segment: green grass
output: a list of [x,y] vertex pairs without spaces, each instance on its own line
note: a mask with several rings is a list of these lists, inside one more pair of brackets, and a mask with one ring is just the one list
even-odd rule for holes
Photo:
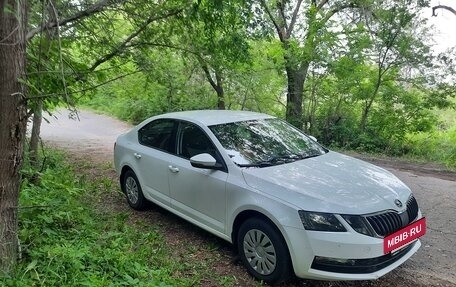
[[453,105],[445,109],[437,110],[435,112],[441,124],[441,128],[444,130],[450,129],[456,126],[456,98],[454,98],[450,100],[452,104]]
[[[100,211],[96,206],[106,192],[113,192],[109,179],[88,179],[84,176],[77,176],[70,166],[64,162],[63,156],[52,151],[53,156],[47,159],[46,167],[40,175],[40,182],[36,185],[27,180],[35,171],[24,169],[24,180],[21,191],[19,216],[20,232],[19,236],[22,249],[22,258],[12,276],[0,278],[0,286],[198,286],[201,278],[213,278],[206,261],[183,264],[178,260],[174,260],[170,249],[156,227],[139,222],[135,223],[128,221],[129,213],[116,213],[112,211]],[[220,286],[231,286],[233,282],[226,277],[215,277]],[[188,274],[192,276],[176,276],[176,274]]]

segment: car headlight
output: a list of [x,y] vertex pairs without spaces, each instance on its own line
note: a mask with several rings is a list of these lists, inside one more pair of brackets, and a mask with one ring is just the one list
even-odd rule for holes
[[334,214],[327,213],[313,212],[306,211],[300,210],[299,215],[303,224],[304,228],[307,230],[320,231],[343,232],[347,231],[340,221],[336,218]]
[[346,222],[357,232],[368,236],[374,236],[374,232],[373,231],[370,227],[367,221],[364,217],[357,215],[341,215]]

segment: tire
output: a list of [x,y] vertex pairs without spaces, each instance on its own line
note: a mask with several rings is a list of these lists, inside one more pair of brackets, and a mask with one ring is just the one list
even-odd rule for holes
[[244,265],[252,276],[269,284],[275,284],[283,282],[290,278],[291,274],[291,260],[287,246],[278,228],[268,221],[255,217],[247,220],[241,225],[238,233],[237,242],[238,251],[241,259]]
[[127,170],[123,178],[122,184],[122,188],[125,193],[128,204],[135,210],[142,210],[146,209],[147,201],[144,196],[139,182],[134,172],[130,170]]

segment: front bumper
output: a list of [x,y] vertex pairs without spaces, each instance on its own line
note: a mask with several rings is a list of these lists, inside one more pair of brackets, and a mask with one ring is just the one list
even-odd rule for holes
[[374,273],[375,272],[380,271],[384,268],[389,266],[400,259],[408,253],[413,247],[418,242],[416,241],[403,248],[394,253],[385,254],[385,255],[374,258],[364,259],[345,259],[335,258],[321,257],[317,256],[315,257],[311,266],[312,269],[331,272],[335,273],[358,274]]
[[371,237],[354,232],[328,232],[306,231],[302,229],[290,228],[286,228],[286,232],[288,236],[287,241],[289,247],[294,269],[296,276],[309,279],[330,280],[367,280],[376,279],[388,273],[403,263],[408,259],[418,250],[421,245],[420,241],[417,240],[393,253],[383,254],[383,239]]

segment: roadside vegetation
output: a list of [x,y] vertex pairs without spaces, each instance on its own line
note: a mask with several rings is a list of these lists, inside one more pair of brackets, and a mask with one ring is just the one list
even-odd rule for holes
[[451,170],[456,170],[456,123],[451,129],[445,130],[434,130],[430,132],[412,134],[407,136],[407,142],[409,149],[408,153],[404,156],[421,161],[431,161],[441,163]]
[[[26,166],[23,171],[24,181],[22,185],[19,214],[21,257],[15,272],[8,276],[0,277],[0,285],[13,287],[48,286],[200,286],[200,280],[209,278],[219,286],[232,286],[233,278],[211,274],[208,267],[215,258],[189,263],[192,255],[190,245],[186,255],[179,258],[173,257],[173,251],[167,244],[157,226],[153,224],[129,220],[129,210],[122,212],[118,210],[103,209],[100,205],[109,193],[118,192],[118,186],[113,184],[113,179],[104,177],[90,178],[88,174],[83,172],[75,173],[75,169],[87,169],[84,162],[74,162],[70,165],[63,154],[54,150],[48,150],[45,162],[40,172]],[[109,164],[105,169],[113,169]],[[104,168],[97,165],[98,170]]]
[[405,134],[403,146],[403,152],[399,156],[416,161],[423,162],[435,162],[443,165],[450,170],[455,171],[456,167],[456,99],[450,99],[448,108],[434,109],[432,112],[433,117],[435,117],[435,123],[428,129],[411,133],[409,132]]

